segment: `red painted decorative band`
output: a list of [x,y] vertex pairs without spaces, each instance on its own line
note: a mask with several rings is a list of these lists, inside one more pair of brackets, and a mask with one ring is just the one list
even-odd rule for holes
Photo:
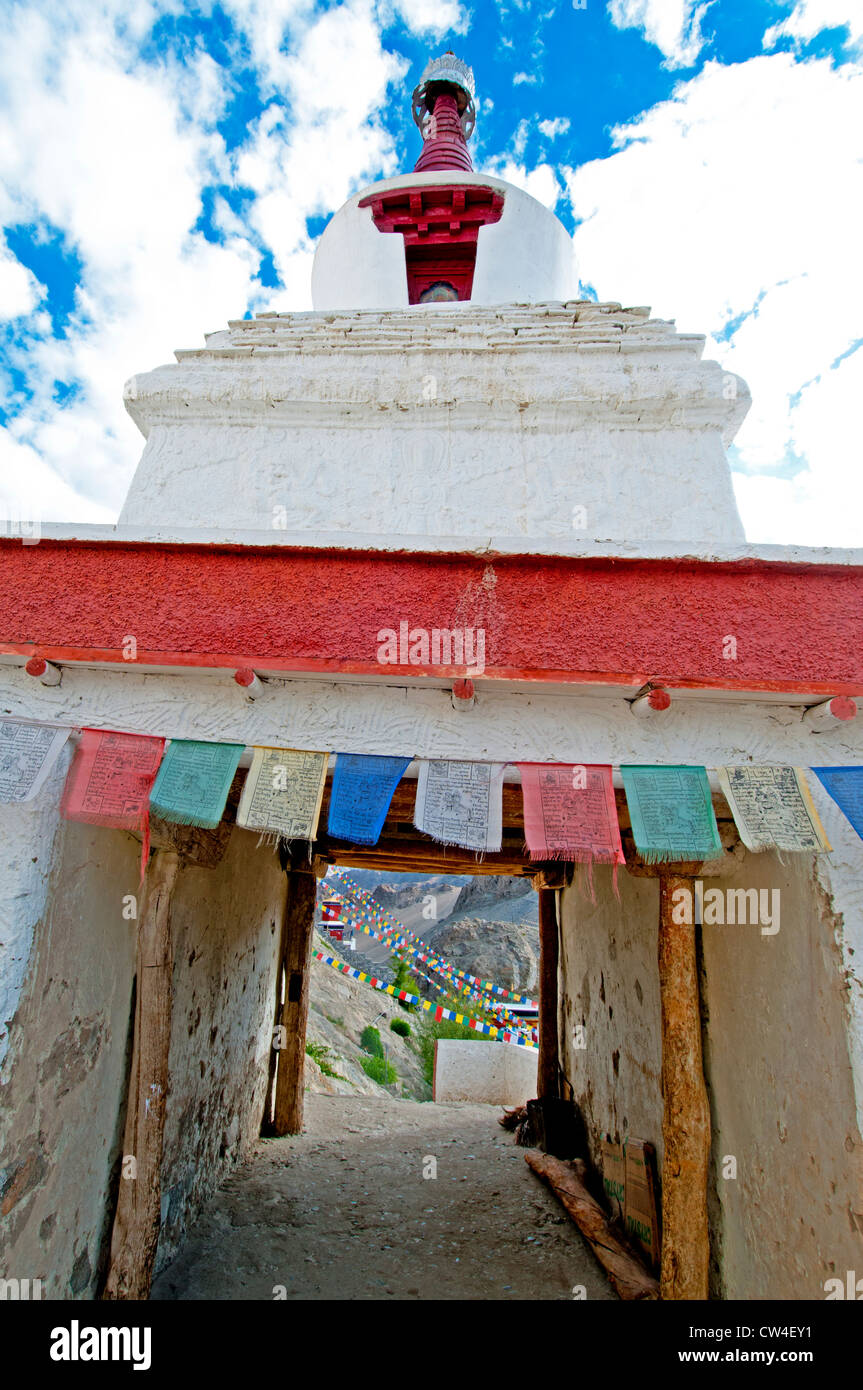
[[526,555],[480,559],[475,556],[107,542],[43,541],[36,547],[0,538],[0,653],[57,661],[107,662],[129,667],[127,637],[136,638],[136,664],[385,676],[400,680],[423,676],[613,684],[639,688],[651,681],[678,688],[805,692],[826,696],[863,694],[863,568],[781,563],[552,558]]

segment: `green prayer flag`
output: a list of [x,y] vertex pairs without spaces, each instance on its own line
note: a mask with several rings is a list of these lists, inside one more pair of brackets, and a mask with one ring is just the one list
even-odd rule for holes
[[171,740],[160,767],[150,798],[151,813],[170,822],[210,829],[216,828],[222,818],[229,790],[245,745],[184,740]]
[[645,862],[692,861],[712,859],[722,855],[722,847],[712,804],[711,793],[705,767],[674,765],[670,766],[622,766],[621,770],[636,848]]

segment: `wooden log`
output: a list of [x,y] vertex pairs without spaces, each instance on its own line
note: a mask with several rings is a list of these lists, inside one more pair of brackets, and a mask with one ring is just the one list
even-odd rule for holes
[[694,882],[676,874],[665,874],[660,881],[660,913],[658,947],[662,1031],[663,1159],[662,1188],[663,1228],[661,1247],[660,1286],[663,1300],[702,1300],[708,1298],[709,1240],[707,1197],[711,1134],[709,1106],[703,1069],[700,1010],[694,923],[676,922],[673,897],[676,889],[688,890],[690,903],[694,902]]
[[577,1166],[533,1149],[525,1151],[526,1161],[534,1173],[546,1182],[577,1226],[605,1270],[614,1289],[622,1300],[655,1300],[659,1298],[659,1285],[613,1233],[607,1215],[585,1187]]
[[305,1043],[309,1001],[309,990],[317,880],[314,873],[293,868],[288,875],[288,892],[285,910],[283,967],[284,971],[284,994],[280,1022],[285,1031],[277,1063],[273,1133],[280,1136],[302,1132],[303,1119]]
[[556,891],[549,888],[540,888],[538,892],[539,902],[539,937],[540,943],[539,1016],[538,1097],[541,1101],[558,1099],[560,1092],[558,993],[559,938],[558,929]]
[[168,1086],[171,1031],[173,955],[171,933],[171,905],[180,859],[173,850],[156,850],[148,865],[138,926],[136,962],[136,999],[132,1057],[124,1138],[123,1165],[111,1238],[110,1254],[103,1297],[112,1301],[148,1298],[160,1229],[161,1167]]

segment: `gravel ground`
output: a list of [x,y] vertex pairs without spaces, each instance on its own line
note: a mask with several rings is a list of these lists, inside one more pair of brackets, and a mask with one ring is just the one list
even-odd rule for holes
[[[260,1141],[247,1162],[222,1186],[192,1230],[180,1255],[155,1280],[152,1297],[161,1300],[248,1300],[284,1297],[290,1300],[569,1300],[580,1284],[589,1300],[616,1298],[590,1251],[551,1194],[528,1170],[522,1152],[497,1123],[500,1107],[471,1104],[435,1105],[381,1096],[370,1097],[306,1095],[306,1132],[293,1138]],[[422,1176],[431,1158],[436,1161],[437,1178]]]

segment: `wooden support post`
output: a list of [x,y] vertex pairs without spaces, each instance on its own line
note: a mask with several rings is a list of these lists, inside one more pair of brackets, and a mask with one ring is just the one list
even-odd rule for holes
[[104,1294],[105,1299],[146,1299],[149,1293],[160,1228],[161,1170],[171,1034],[173,956],[171,934],[171,904],[180,861],[176,851],[157,849],[148,864],[138,928],[136,962],[136,999],[132,1058],[124,1140],[123,1163]]
[[662,1190],[663,1223],[660,1277],[661,1298],[668,1300],[700,1300],[708,1298],[709,1238],[707,1195],[710,1146],[710,1116],[703,1066],[694,922],[675,922],[673,895],[678,888],[688,891],[690,905],[695,904],[693,878],[663,873],[660,877],[660,908],[658,950],[662,1029],[663,1163]]
[[287,906],[291,890],[290,875],[286,873],[286,896],[283,908],[277,962],[273,1026],[268,1057],[268,1073],[261,1129],[261,1136],[270,1137],[275,1135],[274,1118],[275,1089],[279,1052],[276,1041],[281,1023],[284,988],[284,970],[289,926]]
[[309,1002],[309,988],[317,880],[311,864],[306,872],[294,866],[288,874],[288,889],[282,938],[284,942],[284,993],[280,1021],[284,1031],[277,1064],[273,1133],[278,1136],[301,1132],[303,1122],[305,1042]]
[[558,1099],[560,1094],[558,987],[559,946],[556,892],[554,888],[540,887],[538,891],[539,905],[540,972],[539,993],[539,1022],[538,1097],[541,1101]]

